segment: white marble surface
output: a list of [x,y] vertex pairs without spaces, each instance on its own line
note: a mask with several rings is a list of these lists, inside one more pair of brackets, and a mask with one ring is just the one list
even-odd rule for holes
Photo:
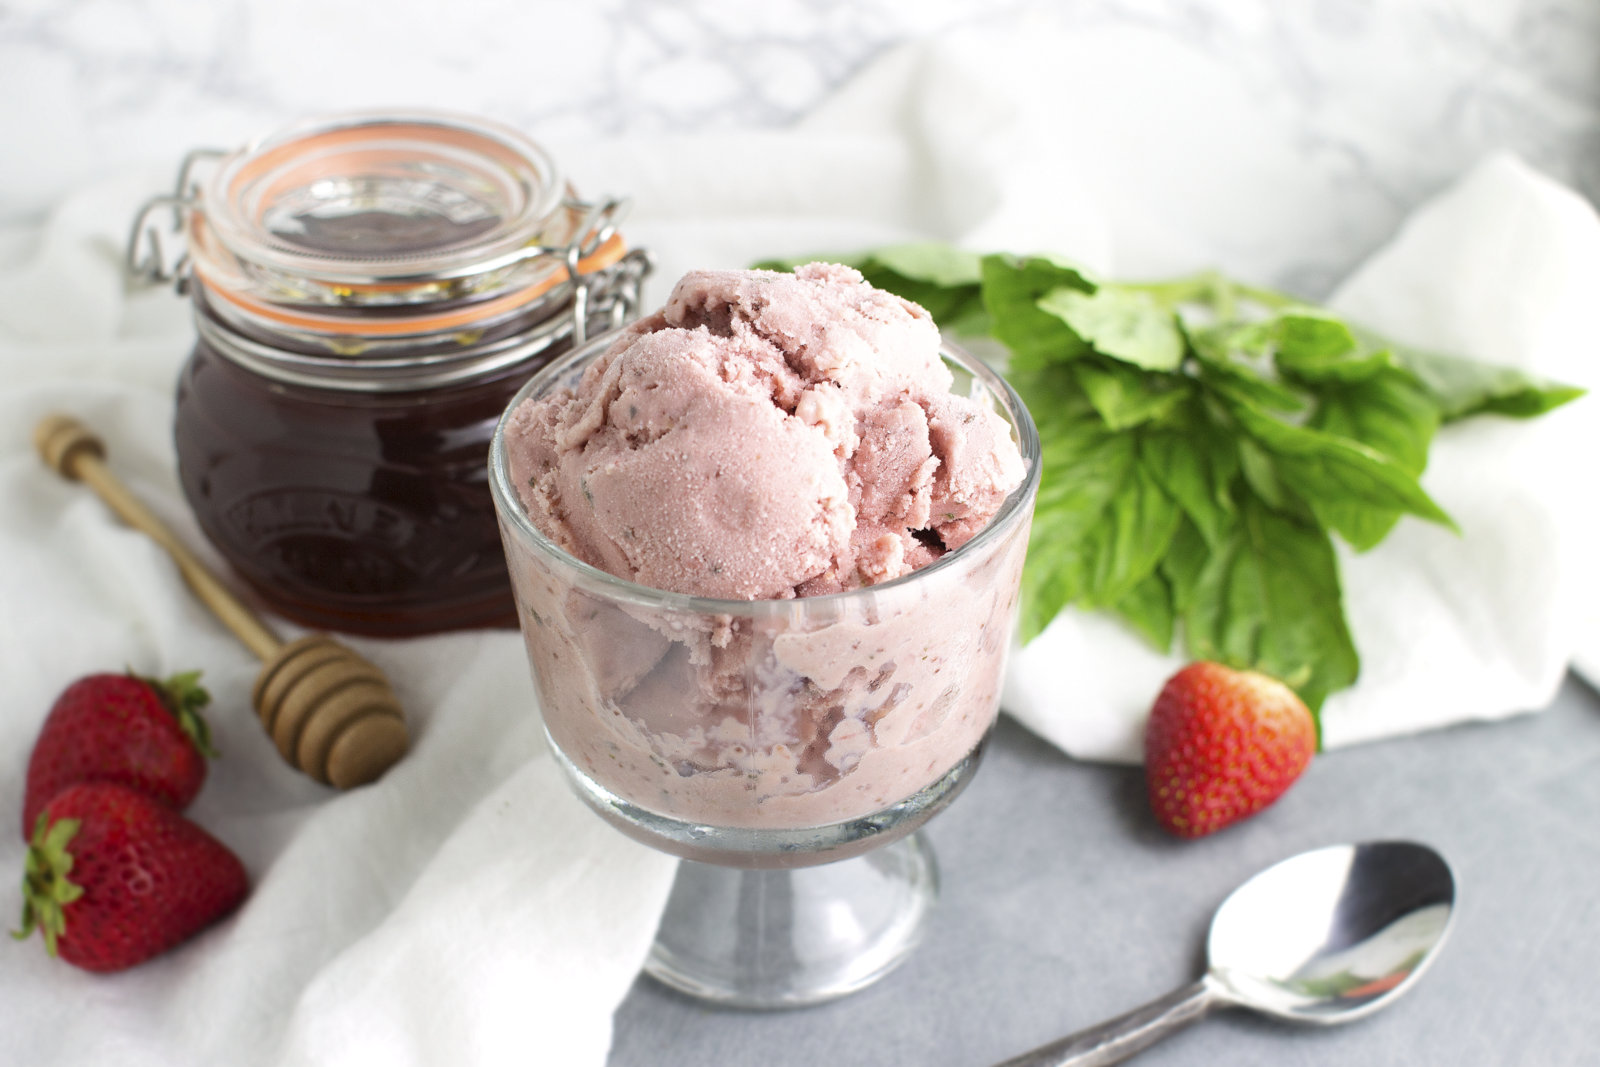
[[1185,94],[1190,72],[1224,73],[1237,98],[1265,102],[1286,150],[1342,190],[1327,206],[1337,240],[1324,225],[1303,261],[1276,264],[1276,281],[1315,295],[1385,238],[1408,209],[1488,153],[1507,148],[1592,197],[1600,197],[1600,4],[1592,0],[830,0],[472,0],[447,6],[415,0],[356,5],[304,0],[13,0],[0,4],[0,226],[31,222],[76,186],[133,167],[164,175],[189,146],[235,144],[306,113],[352,106],[432,105],[477,111],[510,121],[557,146],[591,138],[784,125],[797,119],[875,55],[915,36],[1023,22],[1055,27],[1107,50],[1180,57],[1156,70],[1130,61],[1126,84],[1096,85],[1107,120],[1094,147],[1136,158],[1142,142],[1182,136],[1197,103]]

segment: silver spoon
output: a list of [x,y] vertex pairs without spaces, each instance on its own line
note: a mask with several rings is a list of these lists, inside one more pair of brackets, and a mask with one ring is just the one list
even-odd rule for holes
[[1237,888],[1216,911],[1208,939],[1208,971],[1197,982],[1131,1012],[1004,1062],[995,1067],[1100,1067],[1122,1061],[1220,1007],[1239,1006],[1295,1022],[1326,1025],[1354,1020],[1375,1012],[1411,987],[1430,963],[1449,931],[1455,894],[1451,869],[1433,849],[1411,842],[1385,841],[1327,847],[1302,853],[1266,869]]

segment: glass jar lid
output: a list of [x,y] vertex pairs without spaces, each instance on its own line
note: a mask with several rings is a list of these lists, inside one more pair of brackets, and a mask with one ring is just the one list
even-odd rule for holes
[[350,113],[297,124],[229,154],[209,173],[187,218],[187,242],[196,276],[210,288],[249,301],[292,307],[363,308],[529,297],[528,288],[545,288],[566,275],[560,253],[570,245],[583,219],[565,207],[567,191],[555,162],[540,147],[512,129],[480,119],[440,114]]
[[133,279],[172,283],[193,297],[198,330],[218,352],[260,374],[285,382],[338,389],[415,390],[498,372],[562,342],[581,343],[590,329],[613,326],[637,313],[640,281],[651,268],[647,252],[628,249],[617,228],[627,201],[578,198],[545,150],[510,127],[474,117],[435,112],[354,112],[304,121],[230,152],[198,148],[186,155],[173,193],[149,198],[135,218],[126,253]]

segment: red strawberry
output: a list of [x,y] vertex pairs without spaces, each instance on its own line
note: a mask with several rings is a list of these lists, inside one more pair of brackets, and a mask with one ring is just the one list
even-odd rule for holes
[[1149,799],[1158,821],[1167,830],[1181,837],[1200,837],[1260,811],[1278,799],[1306,768],[1318,747],[1317,726],[1303,701],[1283,683],[1254,671],[1237,671],[1213,662],[1192,662],[1168,680],[1155,701],[1145,729],[1145,768]]
[[52,707],[33,749],[28,770],[22,829],[25,841],[33,831],[39,813],[52,797],[69,785],[87,781],[121,782],[181,810],[191,803],[207,776],[204,755],[213,755],[206,726],[199,713],[210,697],[198,684],[199,672],[189,672],[162,682],[129,674],[97,674],[77,680],[63,692]]
[[124,786],[111,783],[86,783],[69,787],[50,801],[41,813],[25,865],[23,928],[13,935],[21,940],[38,926],[51,953],[89,971],[110,972],[134,966],[181,943],[233,910],[249,891],[244,866],[230,850],[197,825],[160,802]]

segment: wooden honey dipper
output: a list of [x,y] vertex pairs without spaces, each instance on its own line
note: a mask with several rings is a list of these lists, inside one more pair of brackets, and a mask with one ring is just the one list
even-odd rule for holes
[[34,444],[47,465],[68,480],[84,481],[124,521],[153,539],[170,554],[193,593],[264,663],[252,690],[252,702],[265,728],[288,763],[319,781],[344,790],[377,779],[406,752],[409,737],[399,702],[379,669],[326,634],[311,634],[287,644],[231,593],[105,465],[105,445],[88,427],[72,417],[52,414],[41,421],[34,430]]

